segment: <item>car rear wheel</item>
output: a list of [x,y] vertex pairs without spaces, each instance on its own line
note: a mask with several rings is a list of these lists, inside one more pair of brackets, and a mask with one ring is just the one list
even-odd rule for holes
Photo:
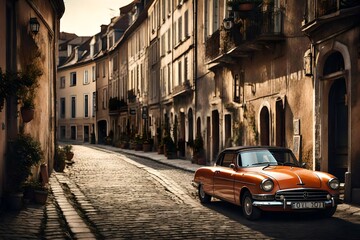
[[253,200],[250,193],[249,191],[245,192],[242,198],[242,210],[245,217],[250,220],[255,220],[261,217],[261,210],[256,207],[253,206]]
[[211,200],[211,195],[209,195],[206,193],[205,192],[203,188],[203,186],[201,183],[198,188],[198,195],[201,203],[209,203]]

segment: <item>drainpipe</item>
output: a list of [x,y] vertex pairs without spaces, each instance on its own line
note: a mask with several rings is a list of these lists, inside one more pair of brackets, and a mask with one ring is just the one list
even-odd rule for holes
[[195,126],[196,126],[197,116],[197,91],[196,93],[197,89],[197,9],[198,3],[197,5],[197,0],[193,0],[193,50],[194,48],[193,55],[193,80],[194,100],[194,108],[195,124],[192,125]]

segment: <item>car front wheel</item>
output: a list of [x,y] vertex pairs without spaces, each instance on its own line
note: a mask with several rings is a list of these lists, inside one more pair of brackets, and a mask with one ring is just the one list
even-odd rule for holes
[[255,220],[261,217],[261,210],[256,207],[253,206],[253,200],[251,196],[250,192],[245,192],[242,198],[242,210],[245,217],[250,220]]
[[201,183],[198,188],[198,195],[201,203],[206,204],[204,203],[209,203],[211,200],[211,195],[209,195],[206,193],[205,192],[203,188],[203,186]]
[[328,208],[324,210],[322,210],[322,216],[325,217],[332,217],[336,211],[337,207],[338,206],[333,206],[335,207]]

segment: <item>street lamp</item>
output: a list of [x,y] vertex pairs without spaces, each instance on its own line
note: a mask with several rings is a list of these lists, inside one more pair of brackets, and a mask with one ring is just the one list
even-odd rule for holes
[[30,18],[29,25],[30,23],[30,28],[31,32],[35,35],[39,32],[40,24],[37,19],[36,17],[32,17],[34,18]]

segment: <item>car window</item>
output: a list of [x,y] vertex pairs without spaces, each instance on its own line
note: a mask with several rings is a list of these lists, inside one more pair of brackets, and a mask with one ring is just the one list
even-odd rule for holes
[[294,155],[293,155],[291,151],[281,150],[276,149],[273,149],[269,150],[274,157],[280,165],[287,164],[285,163],[290,163],[296,166],[300,166],[299,162],[297,160]]
[[240,153],[239,165],[243,167],[247,167],[259,165],[266,165],[268,164],[273,165],[277,165],[277,162],[275,158],[272,154],[272,153],[265,149],[265,150],[259,149],[261,150],[258,150],[244,151]]
[[235,161],[237,154],[233,153],[225,153],[223,159],[222,163],[221,165],[225,167],[229,167],[231,165],[229,164],[235,163]]

